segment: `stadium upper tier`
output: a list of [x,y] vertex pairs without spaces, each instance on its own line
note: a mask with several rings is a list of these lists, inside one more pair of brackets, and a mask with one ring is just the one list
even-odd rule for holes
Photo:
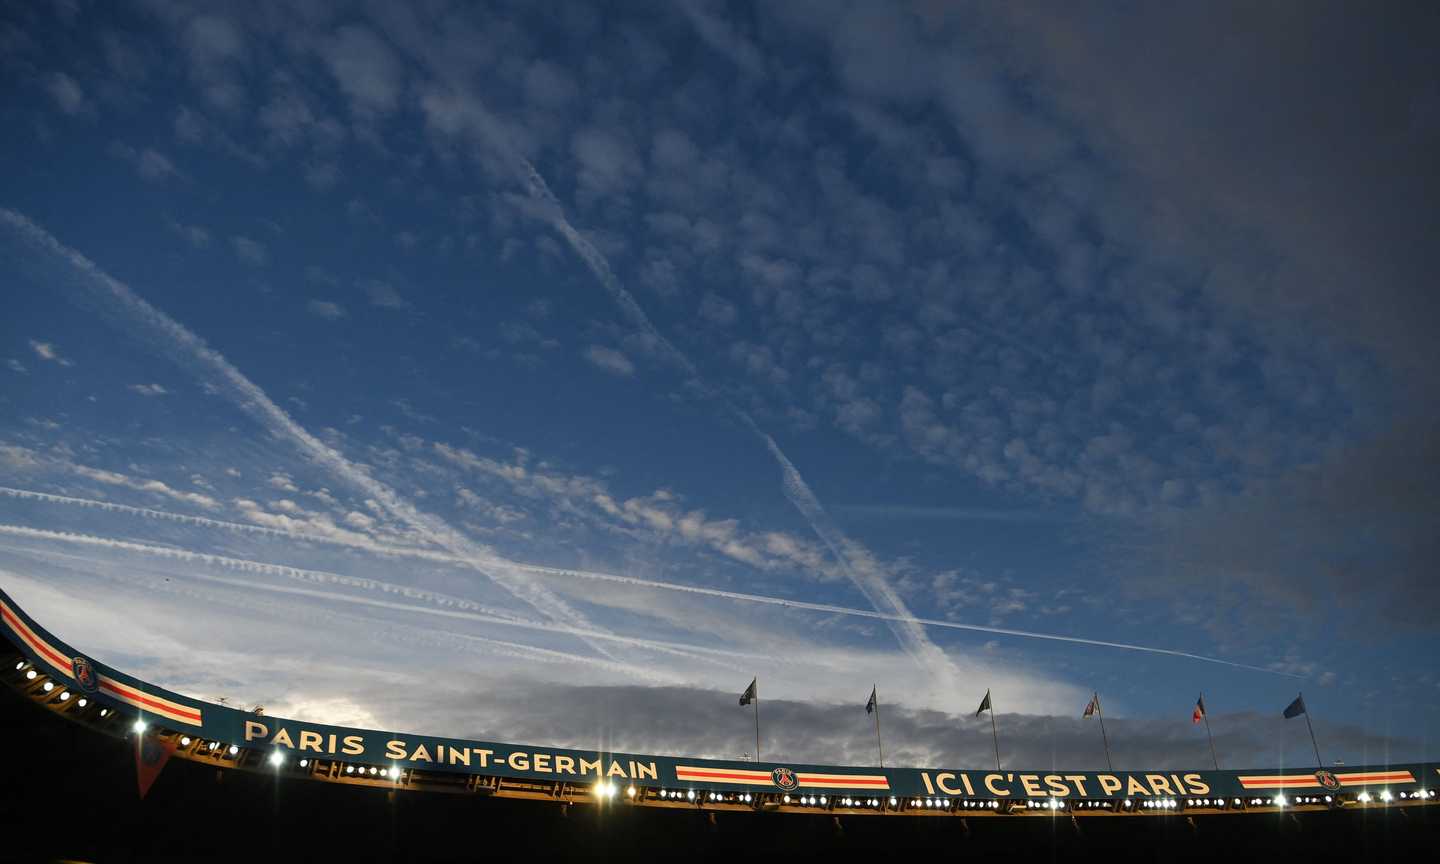
[[1179,811],[1240,814],[1278,810],[1421,806],[1437,802],[1440,762],[1356,767],[1171,771],[997,771],[954,768],[890,768],[721,760],[544,747],[338,727],[262,715],[187,697],[129,676],[59,641],[0,591],[0,630],[14,647],[2,671],[9,684],[52,711],[118,737],[132,736],[172,748],[176,757],[232,768],[318,781],[598,804],[915,816],[1164,815]]

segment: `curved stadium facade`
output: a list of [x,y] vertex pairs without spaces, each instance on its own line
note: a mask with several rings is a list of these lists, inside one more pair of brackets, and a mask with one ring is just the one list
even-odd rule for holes
[[[105,748],[132,753],[112,743],[118,738],[159,746],[192,769],[214,770],[215,788],[233,774],[236,783],[267,783],[293,796],[300,783],[318,811],[329,805],[322,798],[380,789],[389,805],[472,796],[499,807],[506,798],[548,803],[564,817],[572,805],[615,818],[660,818],[677,810],[696,813],[710,830],[733,815],[798,817],[743,822],[773,834],[805,821],[829,824],[833,842],[850,826],[866,824],[871,836],[922,836],[901,826],[955,826],[968,837],[971,824],[1066,824],[1078,838],[1093,826],[1177,825],[1195,833],[1198,822],[1225,816],[1226,833],[1310,822],[1344,828],[1347,836],[1378,819],[1407,827],[1428,826],[1440,781],[1440,763],[1412,763],[1313,770],[1167,771],[996,771],[955,768],[890,768],[747,762],[540,747],[321,725],[250,713],[184,696],[127,675],[58,640],[0,591],[0,629],[11,647],[0,673],[25,700],[44,709],[31,717],[89,737],[67,749]],[[518,810],[521,822],[535,814]],[[200,796],[221,794],[208,787]]]

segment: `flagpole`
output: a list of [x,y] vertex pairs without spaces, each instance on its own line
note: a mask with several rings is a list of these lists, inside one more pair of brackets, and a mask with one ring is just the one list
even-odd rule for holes
[[[1207,737],[1212,754],[1212,759],[1215,765],[1216,771],[1220,770],[1213,741],[1213,737],[1208,720],[1208,710],[1202,710],[1201,713],[1207,732]],[[1200,701],[1203,705],[1203,692],[1200,696]]]
[[755,680],[755,696],[753,700],[755,715],[756,739],[756,761],[761,762],[760,741],[760,728],[758,712],[759,695],[758,686],[758,675]]
[[1113,772],[1113,764],[1108,743],[1108,736],[1106,732],[1103,717],[1103,711],[1098,696],[1098,690],[1091,693],[1095,700],[1096,712],[1098,716],[1107,758],[1107,765],[1110,771]]
[[1317,768],[1324,769],[1324,763],[1320,756],[1313,728],[1307,706],[1303,702],[1303,693],[1298,693],[1302,705],[1305,709],[1304,714],[1314,750],[1317,762]]
[[[879,767],[884,768],[883,753],[883,747],[880,728],[880,703],[876,695],[875,704],[875,721],[877,740],[877,749],[879,756]],[[876,692],[876,686],[872,684],[872,694]]]
[[[992,722],[992,737],[994,744],[997,766],[997,771],[1001,770],[1000,756],[998,746],[998,732],[996,728],[995,713],[995,709],[992,702],[990,702],[990,710]],[[987,690],[987,702],[989,699],[991,691]]]

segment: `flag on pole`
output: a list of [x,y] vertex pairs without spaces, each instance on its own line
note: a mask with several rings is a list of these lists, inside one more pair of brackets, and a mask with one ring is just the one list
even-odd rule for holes
[[758,678],[755,678],[741,695],[739,699],[739,705],[743,706],[751,704],[756,699],[757,693],[757,686]]
[[1283,715],[1285,719],[1290,719],[1308,713],[1302,696],[1297,696],[1297,698],[1284,709]]
[[1098,698],[1098,694],[1094,694],[1091,699],[1087,704],[1082,715],[1082,718],[1088,718],[1095,714],[1099,707]]
[[987,710],[992,710],[991,697],[990,691],[987,688],[987,691],[975,714],[977,718]]
[[176,749],[175,740],[162,741],[150,730],[136,735],[136,762],[139,796],[143,799]]
[[1206,711],[1202,694],[1198,699],[1192,713],[1192,724],[1200,724],[1206,715]]
[[870,695],[865,707],[867,714],[873,713],[877,706],[877,697],[876,688],[872,685],[872,692]]

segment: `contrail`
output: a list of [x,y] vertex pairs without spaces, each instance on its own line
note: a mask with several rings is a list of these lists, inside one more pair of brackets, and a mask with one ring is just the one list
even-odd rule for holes
[[1300,678],[1305,676],[1178,650],[1071,636],[926,618],[762,595],[674,583],[661,582],[632,577],[578,570],[522,565],[536,574],[605,581],[647,588],[667,590],[772,606],[949,629],[1060,642],[1141,652],[1175,657],[1222,665],[1243,670]]
[[[586,570],[553,567],[510,561],[509,565],[534,575],[606,582],[640,588],[683,593],[733,601],[942,628],[1111,648],[1172,656],[1247,670],[1298,678],[1305,677],[1266,668],[1178,650],[1047,633],[964,623],[805,601]],[[462,560],[448,553],[412,547],[398,547],[381,544],[355,544],[345,539],[185,515],[94,500],[0,487],[0,494],[85,506],[99,505],[116,512],[135,512],[149,517],[179,520],[186,523],[236,530],[261,532],[270,535],[349,546],[387,555],[414,557],[441,563],[464,564]],[[395,585],[397,590],[414,598],[417,590]],[[388,591],[388,584],[361,579]],[[467,603],[457,598],[445,598],[445,602]]]
[[[90,289],[111,300],[152,335],[167,344],[176,357],[214,375],[232,401],[274,434],[291,440],[306,456],[354,485],[431,542],[464,559],[466,565],[488,577],[550,618],[565,621],[580,630],[597,629],[578,611],[542,587],[501,566],[486,552],[438,517],[420,511],[402,496],[299,425],[255,384],[201,338],[115,280],[80,253],[68,247],[20,213],[0,207],[0,220],[30,246],[54,255],[90,283]],[[590,642],[592,648],[610,656],[603,645]]]
[[172,522],[181,524],[340,546],[388,555],[401,555],[454,564],[465,565],[464,559],[451,553],[417,546],[393,545],[379,542],[357,532],[345,532],[344,536],[321,534],[231,521],[122,504],[109,501],[69,496],[4,486],[0,486],[0,495],[17,499],[73,506]]
[[571,224],[560,201],[531,162],[512,149],[487,109],[477,103],[470,106],[482,135],[516,168],[518,178],[538,205],[534,212],[561,235],[594,275],[627,319],[658,346],[663,354],[682,369],[694,385],[719,402],[747,428],[759,436],[781,469],[784,493],[834,555],[847,576],[875,607],[897,617],[887,620],[903,648],[921,666],[941,676],[940,686],[953,690],[958,674],[953,664],[918,624],[898,622],[914,618],[879,568],[872,554],[857,542],[845,536],[829,518],[808,485],[771,436],[761,430],[749,413],[712,388],[689,357],[665,337],[614,273],[604,255]]
[[[581,629],[562,624],[528,620],[467,601],[459,601],[465,608],[437,608],[297,587],[271,585],[188,572],[183,578],[267,591],[462,620],[610,641],[656,651],[702,659],[696,654],[709,654],[752,660],[769,659],[764,655],[623,636],[602,631]],[[317,584],[339,584],[360,587],[386,586],[398,593],[423,599],[434,594],[334,573],[267,563],[96,536],[0,524],[0,533],[25,538],[105,548],[295,579]],[[6,547],[15,551],[33,551],[22,547]]]

